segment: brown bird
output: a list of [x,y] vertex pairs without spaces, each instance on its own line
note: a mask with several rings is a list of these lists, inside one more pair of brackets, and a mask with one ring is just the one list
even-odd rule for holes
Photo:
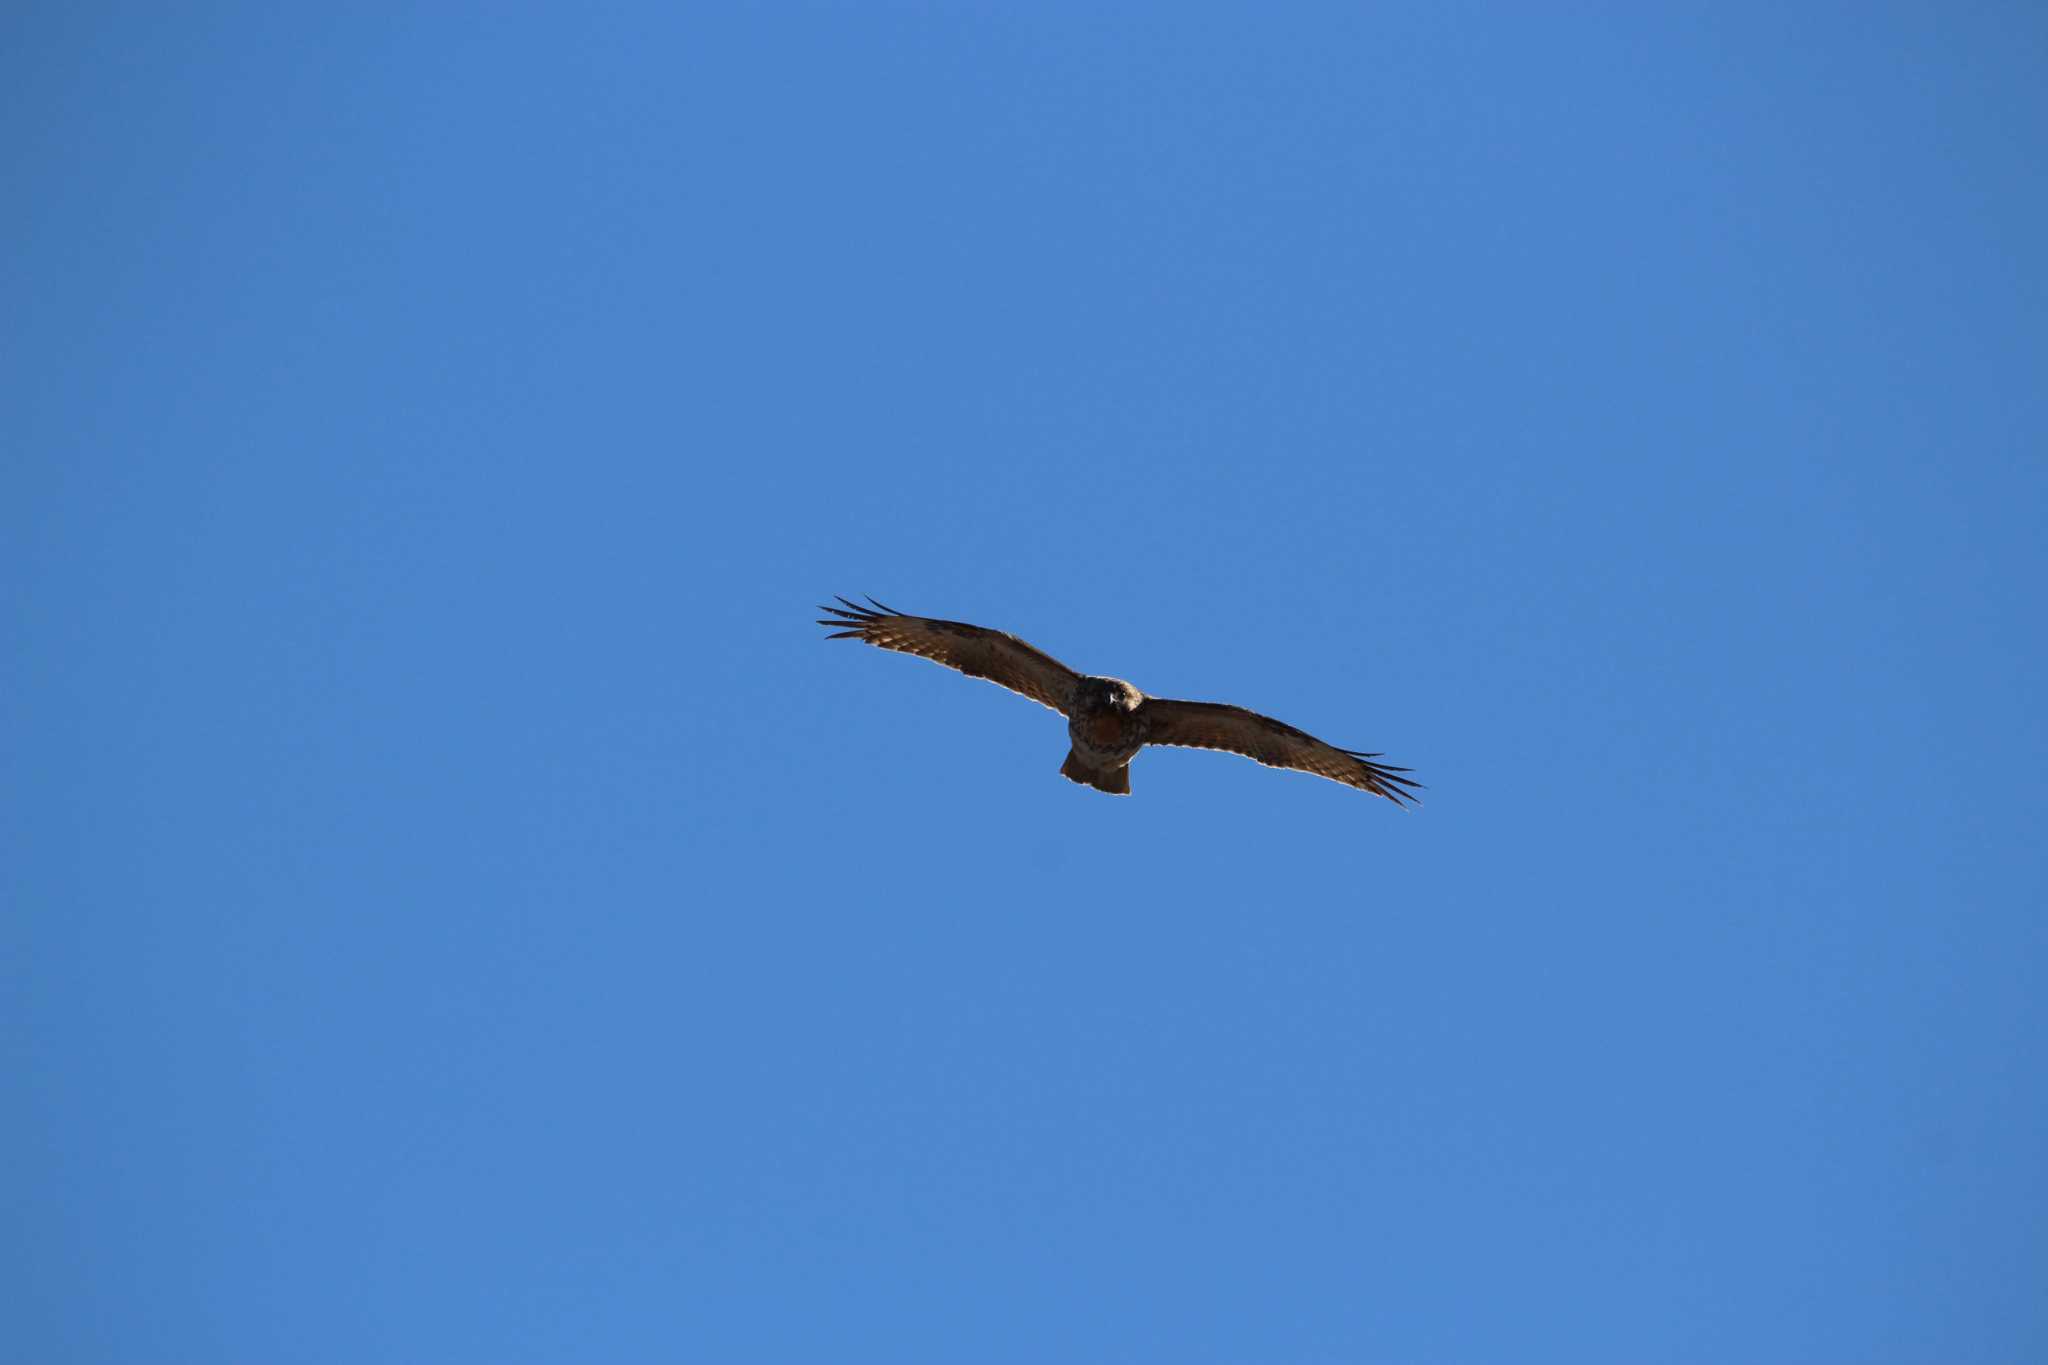
[[1373,762],[1381,755],[1339,749],[1282,722],[1233,705],[1151,698],[1121,679],[1082,675],[1013,635],[978,626],[899,613],[870,598],[868,608],[838,596],[844,607],[820,606],[834,618],[817,622],[836,629],[828,638],[848,638],[933,660],[973,677],[985,678],[1066,715],[1072,746],[1060,772],[1071,780],[1112,794],[1129,795],[1129,763],[1145,744],[1219,749],[1245,755],[1265,765],[1302,771],[1346,784],[1402,804],[1415,802],[1416,781],[1399,775],[1409,770]]

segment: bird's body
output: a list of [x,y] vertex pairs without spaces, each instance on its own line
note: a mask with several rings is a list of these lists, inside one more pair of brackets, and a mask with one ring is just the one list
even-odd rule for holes
[[1415,800],[1404,769],[1372,762],[1378,755],[1338,749],[1280,721],[1232,705],[1151,698],[1124,680],[1080,674],[1013,636],[982,627],[898,613],[877,603],[865,608],[840,597],[845,606],[820,608],[838,618],[818,622],[838,628],[830,638],[857,638],[874,645],[931,659],[971,676],[986,678],[1065,714],[1072,748],[1060,771],[1072,781],[1114,794],[1129,795],[1129,763],[1147,743],[1219,749],[1243,754],[1263,764],[1313,773],[1387,798],[1398,805]]
[[1129,794],[1128,765],[1146,741],[1147,726],[1142,713],[1143,695],[1137,688],[1119,679],[1083,676],[1075,684],[1066,707],[1072,750],[1061,772],[1073,780],[1116,794]]

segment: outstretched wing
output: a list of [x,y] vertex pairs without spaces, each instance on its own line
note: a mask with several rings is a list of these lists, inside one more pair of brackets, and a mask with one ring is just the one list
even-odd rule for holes
[[845,608],[825,606],[819,608],[841,619],[821,619],[818,624],[841,628],[826,638],[856,638],[873,645],[933,660],[973,677],[988,679],[1065,714],[1071,691],[1080,676],[1055,659],[1014,636],[976,625],[900,614],[869,598],[873,611],[839,597]]
[[1373,762],[1379,755],[1339,749],[1282,722],[1234,705],[1147,698],[1137,712],[1147,743],[1223,750],[1251,757],[1262,764],[1308,772],[1385,797],[1399,805],[1417,800],[1411,789],[1421,785],[1399,774],[1409,770]]

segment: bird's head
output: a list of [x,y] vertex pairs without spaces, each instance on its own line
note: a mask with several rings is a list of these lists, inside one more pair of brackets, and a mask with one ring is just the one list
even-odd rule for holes
[[1103,677],[1087,677],[1081,683],[1084,703],[1091,709],[1112,709],[1128,712],[1134,711],[1143,699],[1143,694],[1131,684],[1119,679]]

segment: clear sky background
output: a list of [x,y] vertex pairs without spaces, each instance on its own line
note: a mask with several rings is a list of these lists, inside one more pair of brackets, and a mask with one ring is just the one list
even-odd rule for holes
[[[2048,1356],[2048,1109],[2042,596],[2048,577],[2048,17],[2030,4],[1569,6],[927,5],[30,7],[2,41],[0,917],[0,1355],[37,1362],[952,1361],[2022,1362]],[[1417,769],[1420,812],[1221,754],[1146,752],[1127,801],[1065,783],[1057,716],[921,661],[820,638],[812,605],[837,591],[1012,630],[1071,664],[1168,695],[1236,701]]]

